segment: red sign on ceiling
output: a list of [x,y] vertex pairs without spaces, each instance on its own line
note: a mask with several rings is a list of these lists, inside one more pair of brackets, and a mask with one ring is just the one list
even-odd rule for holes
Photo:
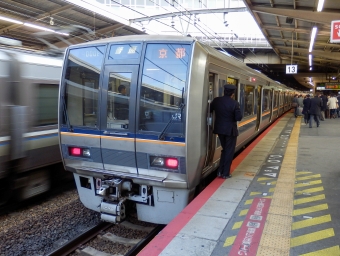
[[340,43],[340,20],[335,20],[337,21],[332,21],[331,26],[331,35],[330,42],[333,43]]

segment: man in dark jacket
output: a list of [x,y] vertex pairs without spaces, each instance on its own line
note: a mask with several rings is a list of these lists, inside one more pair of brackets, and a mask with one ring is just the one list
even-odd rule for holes
[[303,101],[303,109],[302,113],[304,114],[304,121],[306,125],[309,121],[309,108],[310,102],[311,98],[310,100],[310,96],[311,95],[307,94],[305,99]]
[[320,118],[322,122],[323,121],[325,120],[325,112],[327,108],[327,105],[328,99],[326,95],[322,94],[320,98],[322,99],[322,104],[323,104],[321,108],[321,114]]
[[320,124],[319,117],[321,114],[321,108],[323,104],[321,98],[319,98],[319,94],[317,94],[310,100],[309,109],[310,118],[309,121],[309,128],[312,128],[312,121],[315,117],[315,120],[318,128]]
[[226,179],[231,177],[230,173],[230,169],[234,154],[238,133],[237,121],[239,121],[242,119],[242,115],[240,109],[239,103],[231,97],[235,94],[234,93],[237,86],[226,84],[228,85],[224,85],[224,96],[215,98],[211,104],[210,112],[216,111],[215,112],[214,134],[218,134],[220,140],[222,148],[220,163],[220,166],[218,172],[218,177],[222,176],[225,180]]

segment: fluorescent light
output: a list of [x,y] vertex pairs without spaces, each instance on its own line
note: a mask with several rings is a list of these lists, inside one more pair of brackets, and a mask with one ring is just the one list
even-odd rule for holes
[[3,20],[14,23],[19,24],[21,24],[22,26],[23,22],[13,19],[4,17],[2,16],[0,16],[0,19]]
[[311,66],[309,70],[312,70],[312,68]]
[[26,26],[34,28],[41,30],[52,32],[56,32],[54,30],[46,28],[36,25],[28,23],[24,23],[24,26]]
[[312,66],[312,54],[309,54],[309,66]]
[[322,11],[324,3],[324,0],[319,0],[318,2],[317,11],[320,12]]
[[317,27],[313,27],[312,33],[311,35],[311,39],[310,43],[309,52],[312,52],[313,46],[315,40],[317,29]]

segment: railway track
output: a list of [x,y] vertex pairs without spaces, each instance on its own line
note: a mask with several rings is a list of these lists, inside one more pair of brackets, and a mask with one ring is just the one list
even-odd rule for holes
[[[110,228],[116,226],[112,223],[102,222],[68,242],[61,247],[47,254],[47,256],[55,256],[78,255],[76,254],[85,255],[101,255],[105,256],[114,255],[122,255],[131,256],[135,255],[143,249],[164,227],[164,225],[159,225],[155,227],[137,225],[127,221],[126,221],[118,225],[123,228],[130,230],[132,232],[139,231],[145,234],[141,237],[139,234],[137,238],[132,239],[116,235],[110,232]],[[124,249],[112,250],[108,253],[106,249],[109,248],[113,248],[117,247],[116,244],[120,244],[127,249],[123,253]],[[96,244],[103,249],[93,248],[92,244]],[[100,240],[96,242],[95,240]]]

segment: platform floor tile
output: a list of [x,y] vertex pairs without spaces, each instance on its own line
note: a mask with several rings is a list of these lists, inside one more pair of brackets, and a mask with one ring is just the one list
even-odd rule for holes
[[237,202],[233,202],[218,200],[210,199],[197,213],[197,214],[202,215],[216,217],[222,218],[229,219],[231,218],[238,204]]

